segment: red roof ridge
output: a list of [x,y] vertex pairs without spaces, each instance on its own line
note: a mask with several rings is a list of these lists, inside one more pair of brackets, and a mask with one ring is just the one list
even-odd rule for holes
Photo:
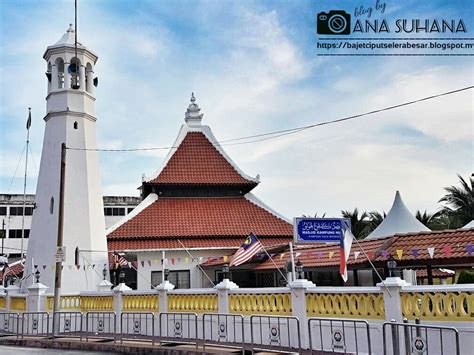
[[276,217],[290,224],[293,224],[291,220],[280,214],[267,205],[253,194],[253,193],[249,192],[243,196],[249,201],[258,207],[262,208]]
[[161,166],[149,177],[144,177],[144,182],[151,182],[157,178],[161,174],[188,134],[189,133],[201,133],[211,144],[242,178],[249,181],[249,182],[258,184],[260,181],[259,176],[253,177],[244,173],[223,149],[213,134],[209,126],[206,125],[192,126],[184,124],[181,127],[176,139],[174,142]]
[[141,212],[151,205],[152,204],[158,199],[158,195],[154,193],[150,193],[145,199],[141,201],[139,205],[135,207],[132,211],[106,230],[106,235],[110,234],[111,233],[127,222],[135,217]]

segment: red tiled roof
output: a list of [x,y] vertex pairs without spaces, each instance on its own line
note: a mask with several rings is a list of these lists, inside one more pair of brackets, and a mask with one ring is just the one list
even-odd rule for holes
[[147,183],[154,184],[243,184],[257,185],[255,181],[248,180],[241,175],[231,164],[213,145],[202,132],[189,132],[176,150],[159,175],[154,179]]
[[[338,244],[312,244],[309,246],[299,244],[295,246],[294,252],[296,256],[294,260],[300,260],[305,267],[329,267],[338,266],[340,262],[340,257],[339,253],[340,247]],[[358,241],[371,260],[376,256],[376,252],[386,243],[391,243],[385,239],[376,239],[374,240]],[[351,254],[348,261],[348,265],[358,264],[367,262],[367,258],[360,250],[355,241],[352,245]],[[285,250],[282,258],[282,253],[277,253],[273,258],[274,261],[279,268],[284,268],[285,264],[289,258],[289,250]],[[270,259],[254,267],[255,270],[275,269],[275,266]],[[354,254],[355,250],[360,252],[356,260]]]
[[[454,273],[450,273],[439,269],[433,269],[432,272],[432,276],[438,278],[445,278],[454,277],[455,275]],[[418,269],[420,270],[416,270],[416,277],[419,278],[426,278],[428,277],[427,273],[427,269]]]
[[[397,250],[403,250],[402,261],[411,261],[416,260],[418,261],[431,259],[427,248],[431,247],[435,249],[433,259],[443,259],[466,258],[470,257],[474,259],[474,254],[469,255],[467,249],[468,244],[474,245],[474,229],[459,229],[455,230],[433,231],[427,232],[411,233],[400,235],[396,235],[392,238],[393,242],[387,250],[388,254],[397,259]],[[375,260],[380,261],[386,260],[386,257],[381,255]],[[417,249],[417,255],[414,255],[413,249]]]
[[[182,248],[176,238],[172,239],[121,239],[108,239],[108,249],[112,251],[135,250],[160,249],[178,249]],[[187,248],[239,248],[244,241],[245,237],[244,236],[237,238],[207,238],[185,239],[179,239]],[[286,238],[272,237],[274,238],[265,237],[261,237],[260,240],[265,247],[288,243],[290,239]]]
[[253,203],[244,197],[233,197],[229,198],[160,198],[131,219],[107,235],[109,241],[124,238],[161,238],[178,237],[183,238],[190,237],[194,238],[211,237],[246,237],[251,231],[258,236],[265,236],[292,237],[292,225]]

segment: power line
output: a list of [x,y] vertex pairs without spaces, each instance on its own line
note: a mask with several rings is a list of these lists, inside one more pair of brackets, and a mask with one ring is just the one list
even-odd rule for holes
[[23,148],[22,152],[18,161],[13,175],[8,188],[7,193],[7,194],[9,193],[12,186],[13,182],[16,177],[16,174],[21,161],[22,161],[23,154],[25,153],[26,145],[26,141],[25,144]]
[[[362,113],[344,117],[337,119],[320,122],[309,125],[274,131],[253,135],[246,136],[224,140],[211,142],[213,144],[221,146],[226,146],[248,144],[273,139],[292,134],[295,134],[309,129],[343,122],[383,112],[388,111],[426,101],[453,94],[473,89],[474,86],[468,86],[462,88],[405,102],[398,104]],[[82,150],[106,152],[129,152],[142,151],[165,150],[175,149],[179,147],[176,146],[169,146],[165,147],[150,147],[142,148],[120,149],[81,148],[71,147],[67,147],[68,150]]]

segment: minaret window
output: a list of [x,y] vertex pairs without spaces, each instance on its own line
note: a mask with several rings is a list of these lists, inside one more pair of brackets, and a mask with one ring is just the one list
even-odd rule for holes
[[86,68],[86,75],[85,79],[86,85],[86,91],[90,93],[94,92],[93,91],[93,68],[91,64],[89,63],[87,63]]
[[64,88],[64,83],[65,79],[64,74],[64,62],[61,58],[57,58],[55,63],[56,63],[58,79],[58,88],[60,89]]
[[67,69],[68,69],[68,72],[71,76],[71,88],[76,90],[80,88],[80,70],[81,64],[79,59],[77,58],[72,58],[71,62]]
[[51,197],[50,202],[50,207],[49,205],[50,209],[49,207],[50,211],[50,214],[53,214],[54,210],[54,197]]
[[78,129],[78,123],[76,120],[73,125],[74,129]]

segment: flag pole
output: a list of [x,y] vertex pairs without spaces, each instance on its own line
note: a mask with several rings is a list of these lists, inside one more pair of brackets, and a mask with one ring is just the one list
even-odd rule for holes
[[[267,251],[257,236],[254,233],[255,238],[259,241],[265,253],[273,264],[277,270],[286,282],[291,291],[293,291],[293,288],[288,280],[282,272],[281,270],[276,264],[271,256]],[[292,249],[291,243],[290,241],[291,251]],[[297,295],[295,292],[295,296],[297,297]]]
[[165,281],[165,271],[166,265],[165,252],[166,251],[162,250],[162,264],[161,262],[162,270],[162,283],[166,282]]
[[27,175],[28,161],[29,138],[29,134],[31,125],[31,109],[32,108],[28,107],[29,113],[26,125],[27,131],[26,147],[25,168],[24,176],[23,193],[23,207],[22,220],[21,224],[22,226],[21,243],[21,247],[20,260],[23,260],[24,256],[24,242],[25,232],[24,228],[25,220],[26,196]]
[[193,261],[196,261],[196,263],[201,272],[203,273],[213,286],[214,288],[216,285],[214,283],[207,274],[202,268],[198,261],[195,258],[188,250],[180,240],[178,238],[178,243],[183,247],[187,254],[191,257]]
[[389,290],[381,276],[375,267],[367,254],[357,239],[358,238],[353,237],[359,247],[369,262],[372,268],[373,269],[383,285],[387,290],[388,293],[390,297],[392,296]]

